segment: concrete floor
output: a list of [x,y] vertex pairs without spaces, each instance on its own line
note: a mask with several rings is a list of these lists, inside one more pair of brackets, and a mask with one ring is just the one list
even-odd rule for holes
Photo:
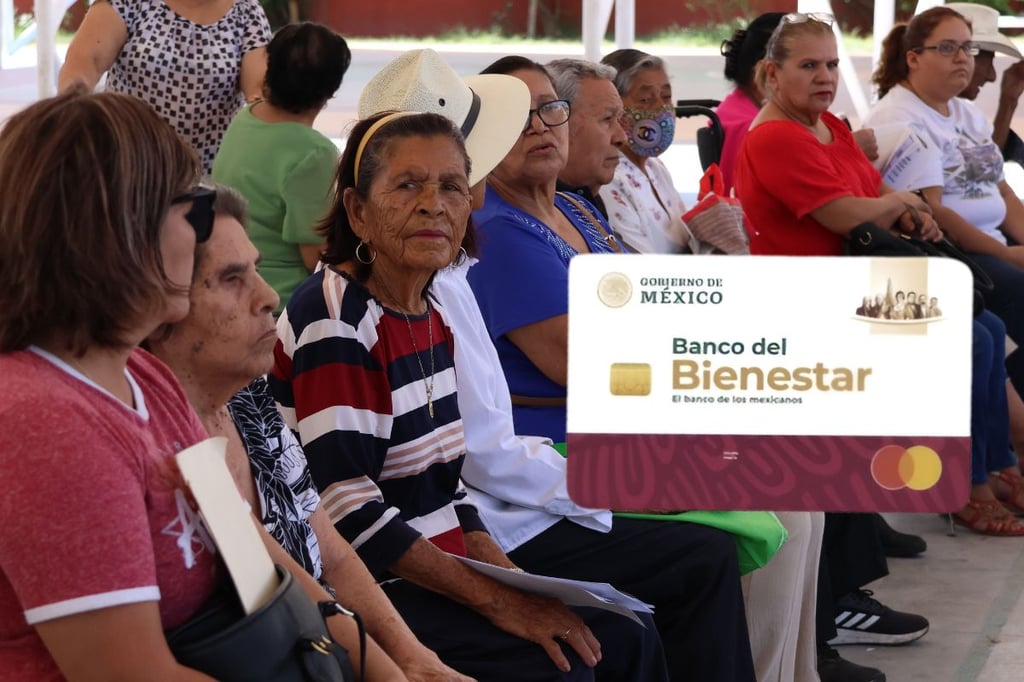
[[838,648],[844,658],[884,670],[889,682],[1018,682],[1024,679],[1024,601],[1020,598],[1024,587],[1024,539],[984,537],[959,528],[955,537],[950,537],[948,522],[936,515],[886,514],[889,523],[899,530],[920,534],[928,543],[928,552],[915,559],[889,559],[890,575],[869,586],[881,601],[892,608],[921,614],[929,619],[932,628],[921,640],[902,647],[877,647],[846,646]]

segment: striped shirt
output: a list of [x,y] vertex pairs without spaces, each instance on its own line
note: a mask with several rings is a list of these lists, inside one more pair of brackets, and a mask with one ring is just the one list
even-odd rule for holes
[[[426,314],[411,317],[382,307],[363,285],[333,268],[324,268],[307,279],[296,291],[279,321],[275,365],[268,382],[286,422],[299,436],[324,507],[337,528],[379,579],[421,535],[448,552],[465,555],[464,531],[485,530],[460,481],[465,451],[463,428],[457,404],[453,337],[439,306],[432,301]],[[431,417],[427,396],[429,388],[434,413]]]

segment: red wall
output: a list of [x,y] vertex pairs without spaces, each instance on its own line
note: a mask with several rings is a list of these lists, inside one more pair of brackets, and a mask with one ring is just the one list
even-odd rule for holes
[[[329,25],[345,35],[386,37],[395,35],[422,36],[437,34],[456,27],[486,29],[497,23],[508,33],[525,33],[528,3],[524,0],[509,2],[505,0],[369,0],[365,2],[330,0],[310,0],[310,18]],[[681,0],[636,0],[636,31],[639,36],[677,25],[682,26],[724,21],[744,14],[752,18],[765,11],[793,11],[797,0],[726,0],[722,2],[707,1],[699,8],[687,7],[692,4]],[[557,22],[577,35],[580,28],[582,0],[559,0],[555,2],[541,0],[543,4],[559,7]]]

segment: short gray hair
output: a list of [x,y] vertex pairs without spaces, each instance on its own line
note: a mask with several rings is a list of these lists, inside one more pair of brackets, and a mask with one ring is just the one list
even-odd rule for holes
[[553,60],[545,65],[550,75],[557,94],[560,98],[573,102],[578,92],[580,83],[585,79],[592,78],[604,79],[614,83],[616,76],[615,68],[606,65],[581,59],[564,58]]
[[665,63],[661,58],[633,49],[619,49],[605,56],[601,63],[616,69],[616,73],[613,82],[620,95],[624,97],[629,91],[636,76],[639,72],[647,69],[656,68],[668,72]]

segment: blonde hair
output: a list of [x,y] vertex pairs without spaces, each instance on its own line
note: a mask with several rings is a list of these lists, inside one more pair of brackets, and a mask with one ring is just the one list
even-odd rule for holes
[[762,93],[769,97],[771,91],[768,82],[766,64],[770,61],[780,66],[791,54],[794,41],[805,36],[834,36],[831,25],[817,20],[811,19],[796,23],[786,21],[784,17],[773,32],[767,43],[764,59],[758,62],[755,72],[754,81]]

